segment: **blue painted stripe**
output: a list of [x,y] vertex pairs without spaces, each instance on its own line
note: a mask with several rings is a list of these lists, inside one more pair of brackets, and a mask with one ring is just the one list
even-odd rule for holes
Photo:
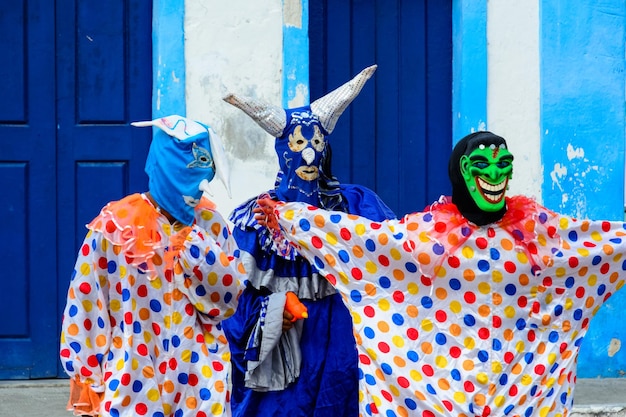
[[[582,218],[623,220],[625,115],[624,48],[626,7],[623,0],[605,0],[594,2],[583,0],[541,0],[540,7],[541,138],[541,151],[544,179],[542,192],[545,205],[555,210]],[[580,351],[578,359],[578,376],[587,378],[606,377],[621,377],[621,371],[626,365],[626,351],[619,349],[613,354],[608,353],[612,338],[623,343],[626,333],[620,315],[626,305],[626,293],[622,290],[611,297],[595,316]]]
[[542,193],[545,205],[553,209],[579,218],[586,217],[600,219],[623,219],[625,114],[624,51],[624,24],[625,6],[623,0],[605,0],[594,2],[583,0],[542,0],[540,4],[540,55],[541,93],[540,97],[542,162],[544,174]]
[[153,0],[153,102],[152,111],[153,119],[173,114],[186,115],[185,84],[184,28],[184,0]]
[[309,14],[309,0],[283,0],[283,107],[288,108],[303,106],[310,103],[309,80],[309,41],[308,36]]
[[485,130],[487,123],[487,0],[460,0],[453,2],[452,22],[453,26],[453,113],[453,144],[464,136],[474,131]]

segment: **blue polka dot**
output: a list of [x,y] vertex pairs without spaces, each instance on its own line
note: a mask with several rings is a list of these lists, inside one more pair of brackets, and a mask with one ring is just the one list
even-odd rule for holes
[[365,246],[368,251],[373,252],[376,250],[376,246],[375,242],[371,239],[367,239],[365,243]]
[[107,265],[107,267],[108,273],[112,274],[116,272],[117,268],[117,265],[115,261],[109,261]]
[[569,277],[565,280],[565,284],[566,288],[571,288],[573,287],[575,283],[575,279],[573,277]]
[[195,259],[198,259],[200,255],[200,251],[197,245],[191,245],[188,250],[189,254]]
[[322,270],[324,267],[324,263],[320,258],[316,256],[314,259],[314,263],[316,267],[320,270]]
[[492,260],[496,260],[500,259],[500,252],[495,248],[491,248],[490,251],[490,256]]
[[393,373],[393,369],[390,365],[386,363],[382,363],[380,367],[381,367],[381,369],[386,375],[390,375]]
[[127,289],[123,289],[122,292],[122,299],[123,301],[127,301],[131,298],[131,294],[129,290]]
[[597,294],[600,296],[604,294],[606,290],[606,288],[605,284],[600,284],[597,290]]
[[438,243],[435,243],[432,249],[434,254],[440,256],[444,254],[445,252],[445,247]]
[[395,325],[400,326],[402,326],[403,325],[405,320],[404,319],[403,315],[398,313],[394,313],[392,316],[392,321]]
[[141,391],[143,387],[143,385],[141,381],[137,380],[133,382],[133,384],[132,388],[133,392],[137,393]]
[[175,335],[173,337],[172,335],[171,342],[173,347],[179,347],[181,343],[181,340],[179,336]]
[[488,361],[489,357],[489,356],[488,352],[484,350],[480,350],[477,356],[480,361],[483,362],[483,363]]
[[459,370],[457,369],[453,369],[451,372],[451,378],[456,381],[460,381],[461,379],[461,374]]
[[391,281],[388,277],[384,276],[381,276],[378,282],[380,287],[386,289],[391,287]]
[[490,266],[489,262],[485,260],[479,260],[477,264],[478,269],[483,272],[485,272],[489,270]]
[[207,293],[206,288],[203,286],[205,285],[200,285],[196,287],[195,291],[196,295],[200,296],[201,297],[205,296]]
[[367,385],[374,386],[376,385],[376,381],[372,375],[368,374],[366,374],[365,377],[365,381]]
[[423,296],[421,300],[421,304],[423,307],[428,309],[432,307],[433,306],[433,302],[431,298],[427,296]]
[[106,325],[102,317],[98,317],[97,322],[98,329],[99,328],[101,329],[105,328],[105,324]]
[[361,301],[362,297],[360,292],[356,290],[352,290],[350,293],[350,297],[352,301],[357,302],[357,303]]
[[568,234],[568,239],[573,242],[576,242],[578,239],[578,235],[576,231],[575,230],[571,230]]
[[69,309],[68,308],[68,313],[69,317],[74,317],[78,313],[78,309],[76,305],[71,305]]
[[162,308],[160,303],[158,300],[154,299],[150,301],[150,307],[152,311],[156,312],[160,312]]
[[447,341],[447,339],[445,335],[441,333],[438,333],[435,338],[436,343],[441,346],[445,345]]
[[111,379],[108,384],[109,388],[110,391],[114,391],[118,388],[120,381],[117,379]]
[[573,318],[578,321],[582,319],[583,315],[583,313],[582,309],[577,309],[574,311]]
[[215,264],[216,260],[216,256],[214,252],[213,251],[209,251],[205,256],[205,261],[208,265],[212,265]]
[[80,343],[76,342],[71,342],[69,345],[74,352],[79,353],[81,350],[82,349]]
[[528,407],[530,408],[526,409],[525,413],[525,417],[529,417],[533,416],[534,411],[534,407]]
[[531,364],[532,363],[534,359],[534,354],[531,352],[529,352],[524,355],[524,360],[527,364]]
[[464,321],[465,325],[470,326],[474,326],[476,322],[475,318],[472,315],[468,314],[464,316]]
[[562,314],[563,310],[563,306],[561,305],[556,305],[554,309],[554,315],[558,317],[559,316]]
[[418,362],[419,360],[419,354],[416,352],[411,350],[407,352],[407,359],[411,361],[412,362]]
[[500,385],[505,386],[507,384],[508,378],[507,374],[502,374],[499,379],[499,381]]
[[138,321],[134,321],[133,324],[133,333],[135,334],[139,334],[142,332],[142,328],[140,323]]
[[514,409],[514,405],[510,405],[506,407],[505,406],[504,413],[506,415],[507,415]]
[[549,341],[553,343],[556,343],[559,339],[559,335],[557,331],[551,331],[549,335]]
[[364,333],[365,337],[369,339],[373,339],[375,336],[376,335],[374,330],[370,327],[369,326],[364,328]]
[[519,330],[523,330],[526,326],[526,321],[523,319],[521,318],[517,320],[516,324],[516,328]]
[[507,295],[511,296],[515,294],[517,289],[516,290],[516,286],[513,284],[507,284],[505,287],[505,291]]
[[459,290],[461,287],[461,283],[458,279],[454,278],[452,279],[450,279],[449,284],[450,288],[454,290]]
[[405,405],[408,409],[412,410],[416,410],[417,406],[417,404],[413,399],[409,398],[405,398]]
[[309,221],[305,219],[300,219],[299,222],[299,227],[300,227],[302,231],[309,231],[311,227]]
[[198,353],[196,352],[192,352],[190,362],[192,363],[196,363],[198,362],[200,358]]
[[347,263],[350,261],[350,257],[348,252],[347,251],[342,249],[338,251],[338,256],[341,261],[345,263]]
[[341,222],[341,215],[339,214],[334,214],[330,215],[330,221],[333,223],[337,224]]
[[211,397],[211,392],[209,389],[205,388],[201,388],[199,392],[200,396],[201,399],[205,401],[210,399]]
[[177,378],[179,383],[183,384],[187,384],[188,382],[188,374],[184,373],[180,373]]
[[429,393],[435,395],[437,393],[433,386],[431,384],[427,384],[426,388]]
[[411,262],[407,262],[405,265],[406,270],[411,273],[413,273],[417,272],[418,268],[415,264]]
[[492,343],[492,347],[494,351],[500,351],[502,348],[502,344],[500,340],[498,339],[494,339]]

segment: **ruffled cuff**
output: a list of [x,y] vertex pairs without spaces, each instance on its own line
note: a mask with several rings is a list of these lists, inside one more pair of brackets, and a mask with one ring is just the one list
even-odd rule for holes
[[103,399],[104,393],[95,392],[89,384],[81,382],[77,375],[75,378],[70,380],[70,394],[67,406],[67,411],[73,411],[74,416],[100,416],[100,404]]

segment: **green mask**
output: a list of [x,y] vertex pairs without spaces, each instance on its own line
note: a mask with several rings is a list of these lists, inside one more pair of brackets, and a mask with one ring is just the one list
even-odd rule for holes
[[513,156],[508,150],[504,144],[499,147],[495,145],[486,146],[481,144],[478,148],[474,149],[469,155],[463,155],[460,160],[460,170],[470,195],[479,208],[484,211],[491,212],[495,212],[500,210],[504,207],[505,201],[504,197],[507,189],[508,182],[512,176],[512,167]]

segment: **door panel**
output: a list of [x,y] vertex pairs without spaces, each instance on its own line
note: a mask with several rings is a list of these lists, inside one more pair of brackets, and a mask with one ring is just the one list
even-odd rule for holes
[[361,184],[373,189],[399,215],[422,209],[428,204],[450,190],[447,174],[447,161],[452,147],[452,5],[450,0],[395,1],[355,0],[340,2],[325,0],[310,0],[310,68],[311,102],[348,80],[368,65],[377,64],[379,69],[341,118],[329,139],[333,150],[333,172],[340,181]]
[[104,202],[147,188],[143,165],[151,136],[150,129],[132,129],[127,122],[151,118],[151,2],[133,0],[104,2],[65,0],[54,2],[42,0],[4,2],[0,10],[0,42],[3,46],[3,62],[0,66],[0,76],[3,81],[3,93],[0,97],[0,188],[2,195],[0,213],[4,226],[0,232],[0,250],[6,263],[0,270],[0,312],[3,319],[0,324],[0,379],[23,379],[62,376],[58,358],[60,322],[69,280],[78,247],[86,231],[84,225],[97,214]]

